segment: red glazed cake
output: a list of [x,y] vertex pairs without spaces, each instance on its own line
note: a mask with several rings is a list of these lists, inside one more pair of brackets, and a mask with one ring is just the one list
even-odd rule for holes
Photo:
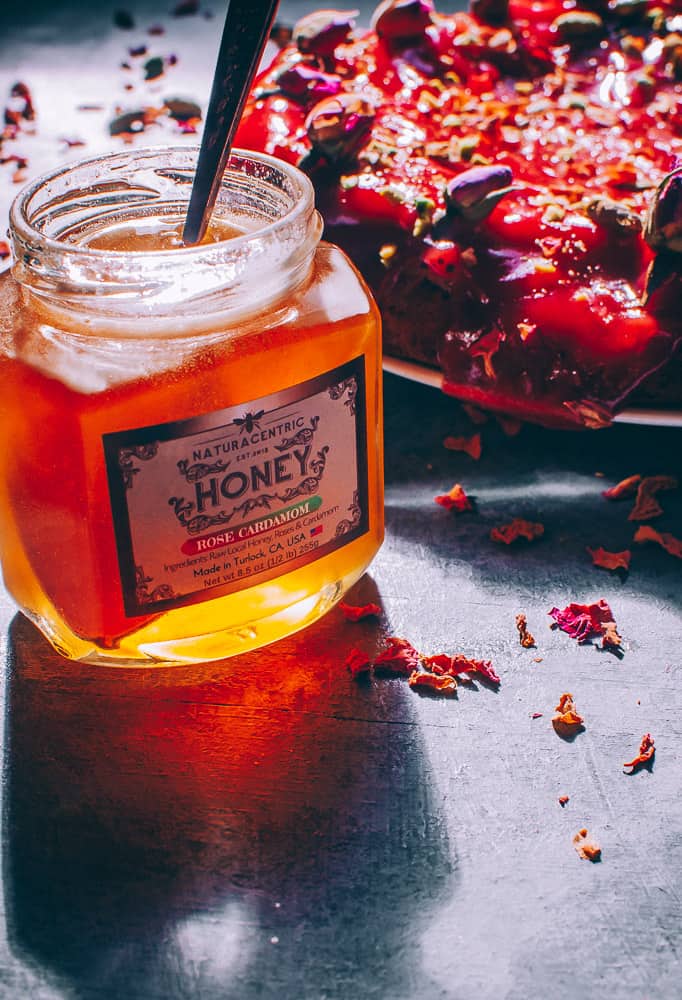
[[472,405],[555,426],[605,426],[623,406],[654,402],[680,408],[682,317],[682,4],[677,0],[551,0],[474,0],[470,14],[439,15],[430,0],[389,0],[378,7],[370,30],[356,31],[350,12],[322,11],[298,22],[291,42],[256,82],[236,142],[299,163],[313,179],[328,238],[344,248],[364,273],[382,309],[386,353],[442,368],[444,390]]

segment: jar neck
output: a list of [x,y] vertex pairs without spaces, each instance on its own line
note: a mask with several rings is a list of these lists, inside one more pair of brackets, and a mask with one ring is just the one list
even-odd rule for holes
[[322,227],[309,179],[294,167],[264,154],[232,151],[214,210],[214,219],[240,233],[232,238],[179,249],[98,249],[88,244],[104,231],[120,226],[132,231],[158,223],[182,228],[194,175],[198,150],[183,148],[134,150],[80,162],[40,178],[20,194],[10,212],[10,231],[15,261],[13,272],[17,281],[47,309],[90,314],[93,319],[123,327],[144,320],[147,335],[188,317],[237,322],[286,302],[309,274]]

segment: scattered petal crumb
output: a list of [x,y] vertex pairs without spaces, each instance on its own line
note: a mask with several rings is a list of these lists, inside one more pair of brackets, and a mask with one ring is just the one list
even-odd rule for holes
[[538,663],[544,662],[543,661],[544,657],[535,657],[534,659],[533,657],[533,662]]
[[573,844],[575,849],[581,858],[593,862],[597,862],[601,860],[601,848],[597,842],[590,836],[586,828],[582,828],[573,838]]
[[530,542],[544,534],[544,526],[540,523],[535,523],[519,518],[514,518],[510,523],[492,529],[490,533],[490,537],[493,541],[509,545],[518,539],[523,538]]
[[375,658],[374,665],[380,672],[385,673],[409,676],[412,672],[418,668],[420,660],[419,653],[407,640],[396,637],[386,637],[386,648]]
[[514,418],[496,415],[496,420],[500,428],[507,437],[514,437],[518,435],[522,428],[522,422]]
[[605,473],[600,471],[596,471],[593,475],[597,478],[605,478]]
[[531,718],[534,720],[543,717],[543,713],[539,712],[536,712],[532,713]]
[[591,557],[594,565],[598,567],[613,571],[622,570],[629,570],[631,558],[631,550],[625,550],[618,552],[613,552],[606,550],[602,547],[594,549],[587,547],[586,550]]
[[638,485],[643,477],[639,474],[634,474],[624,479],[614,486],[602,492],[603,497],[610,500],[617,500],[626,498],[632,496],[636,493]]
[[536,645],[534,637],[528,630],[527,625],[527,620],[525,614],[521,613],[516,615],[516,626],[519,633],[519,641],[523,648],[530,648]]
[[460,451],[469,455],[473,460],[479,460],[482,452],[481,436],[479,432],[469,437],[461,437],[449,436],[444,439],[443,444],[446,449],[456,451]]
[[356,647],[350,650],[345,662],[345,666],[349,671],[353,678],[369,673],[371,669],[372,663],[368,655]]
[[572,694],[565,693],[561,695],[558,706],[557,704],[555,711],[557,713],[553,716],[552,721],[555,726],[568,727],[584,727],[584,722],[583,717],[578,714],[576,710]]
[[355,606],[342,602],[338,605],[345,618],[349,621],[355,622],[368,617],[376,617],[381,615],[382,611],[381,607],[374,603],[369,603],[363,606]]
[[641,525],[637,530],[634,536],[634,541],[638,543],[643,543],[649,541],[659,544],[662,548],[670,554],[678,558],[682,559],[682,540],[681,540],[669,533],[660,533],[649,526]]
[[429,672],[422,672],[415,670],[410,675],[408,681],[410,687],[416,689],[421,688],[425,688],[439,694],[451,696],[456,694],[457,684],[455,677],[448,675],[441,675]]
[[653,758],[655,754],[655,744],[651,734],[647,733],[642,739],[638,754],[629,762],[624,763],[622,767],[631,769],[629,773],[633,773],[642,766],[650,762]]
[[610,645],[617,646],[621,645],[621,639],[616,630],[614,615],[606,601],[602,599],[597,602],[589,605],[572,603],[562,610],[555,607],[548,613],[556,621],[552,628],[559,628],[580,643],[587,642],[593,635],[602,636],[602,646]]
[[567,795],[563,795],[559,797],[558,801],[559,803],[562,808],[570,801],[570,797]]
[[457,482],[447,494],[439,495],[434,498],[435,502],[449,510],[454,509],[459,512],[473,510],[473,505],[470,499],[466,494],[462,486]]
[[0,240],[0,260],[4,260],[10,256],[10,248],[7,242],[3,240]]
[[484,661],[470,658],[462,654],[437,654],[432,656],[422,656],[422,662],[427,669],[438,675],[445,675],[458,676],[463,674],[467,675],[473,673],[479,674],[493,684],[498,685],[502,682],[493,667],[491,661]]
[[462,403],[462,408],[472,423],[479,426],[486,424],[489,419],[489,415],[470,404]]
[[679,482],[673,477],[660,475],[642,479],[638,488],[635,504],[627,518],[632,521],[640,521],[649,520],[659,516],[663,513],[663,509],[655,498],[656,494],[662,491],[673,490],[677,488]]

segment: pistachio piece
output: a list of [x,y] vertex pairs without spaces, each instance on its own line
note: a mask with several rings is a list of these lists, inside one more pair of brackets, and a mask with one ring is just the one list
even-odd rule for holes
[[425,30],[432,22],[434,8],[432,0],[384,0],[375,10],[371,23],[372,27],[380,37],[389,40],[408,39],[423,35]]
[[305,125],[308,137],[316,154],[332,162],[340,162],[353,159],[365,141],[371,129],[375,114],[374,106],[356,94],[348,93],[341,93],[333,97],[326,98],[314,106],[307,117]]
[[311,97],[317,100],[336,95],[340,91],[342,86],[340,77],[335,74],[326,73],[312,66],[299,62],[281,72],[277,78],[277,83],[281,91],[285,96],[297,99]]
[[295,24],[293,31],[293,39],[302,54],[309,54],[327,58],[332,56],[337,46],[347,41],[355,24],[354,18],[359,14],[358,10],[349,11],[321,10],[304,17]]
[[448,183],[445,197],[448,214],[463,217],[466,221],[476,223],[486,218],[502,198],[511,191],[512,172],[508,166],[500,164],[472,167],[462,172]]
[[662,181],[658,187],[646,216],[644,234],[647,243],[656,251],[667,250],[682,255],[682,164],[669,173]]
[[597,225],[612,232],[624,235],[628,233],[637,233],[642,229],[642,223],[640,217],[621,203],[604,197],[596,197],[589,202],[586,207],[586,212],[589,218]]
[[645,14],[647,10],[647,0],[610,0],[609,5],[609,10],[620,19],[629,21],[638,20],[643,20]]
[[508,14],[509,0],[471,0],[470,7],[471,12],[480,22],[494,26],[504,24],[508,18]]
[[604,32],[604,23],[599,15],[591,11],[575,9],[559,15],[552,23],[551,28],[556,34],[560,42],[565,44],[588,43],[600,38]]

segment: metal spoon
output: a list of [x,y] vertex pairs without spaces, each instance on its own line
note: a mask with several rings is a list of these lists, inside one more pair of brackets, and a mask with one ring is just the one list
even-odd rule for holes
[[183,242],[187,245],[197,244],[203,238],[216,200],[233,140],[253,78],[258,66],[273,23],[279,0],[230,0],[228,7],[202,140],[183,233]]

